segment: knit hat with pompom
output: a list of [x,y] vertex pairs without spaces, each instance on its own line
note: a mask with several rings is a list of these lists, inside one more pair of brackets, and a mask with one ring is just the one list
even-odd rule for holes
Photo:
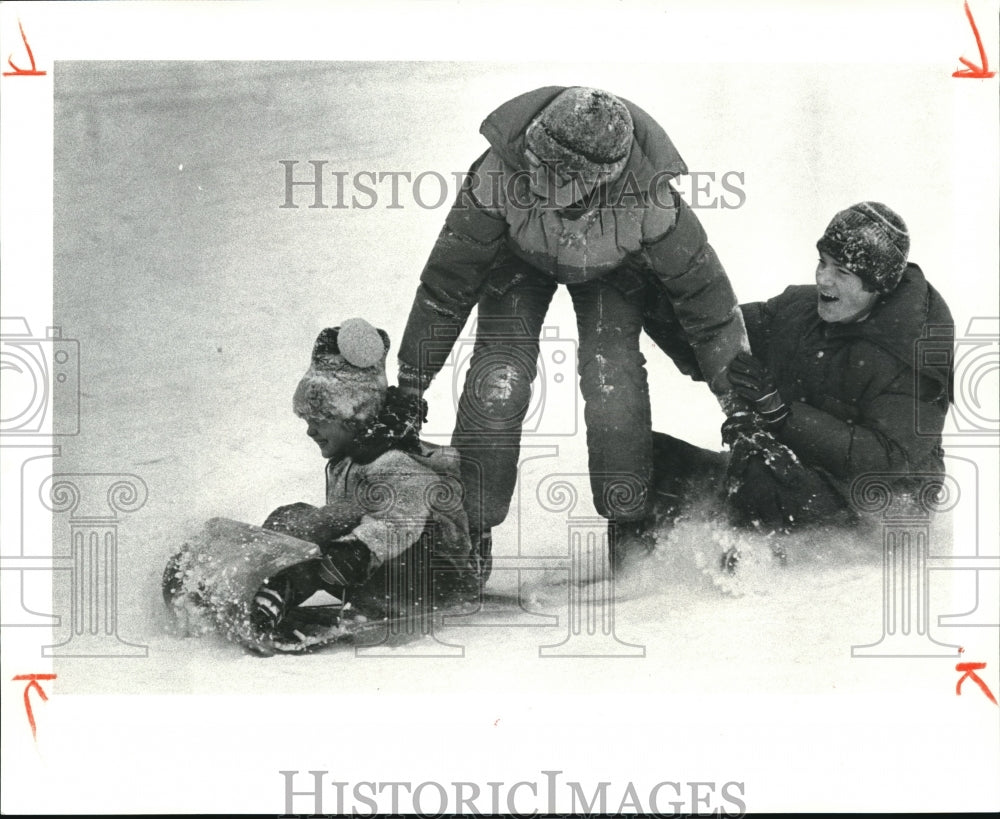
[[384,402],[387,388],[385,361],[391,342],[384,330],[378,330],[361,318],[353,318],[336,327],[324,329],[316,339],[309,368],[297,386],[293,398],[294,413],[303,418],[336,419],[360,429],[377,415]]

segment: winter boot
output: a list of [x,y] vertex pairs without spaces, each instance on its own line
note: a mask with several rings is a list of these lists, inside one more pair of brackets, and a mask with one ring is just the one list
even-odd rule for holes
[[655,551],[656,543],[647,521],[618,521],[608,520],[608,548],[610,565],[612,574],[617,574],[647,558]]
[[344,538],[324,545],[320,556],[284,569],[266,580],[255,594],[251,608],[250,621],[254,628],[264,634],[280,631],[286,617],[316,592],[322,590],[345,602],[350,591],[368,578],[371,553],[366,544],[355,538]]
[[288,609],[286,584],[279,579],[273,586],[270,577],[255,594],[251,608],[250,619],[251,624],[256,631],[262,635],[273,633],[284,619]]
[[476,566],[479,579],[480,587],[484,586],[490,577],[492,570],[492,536],[490,528],[480,532],[470,531],[471,550],[473,561]]

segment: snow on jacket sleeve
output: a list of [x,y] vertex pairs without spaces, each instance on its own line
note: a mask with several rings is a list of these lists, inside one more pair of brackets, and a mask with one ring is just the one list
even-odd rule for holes
[[[807,465],[820,467],[841,481],[850,481],[868,472],[913,472],[928,467],[938,443],[937,439],[917,434],[915,410],[920,397],[914,394],[914,374],[889,355],[868,345],[863,345],[865,349],[856,353],[872,360],[879,356],[885,360],[867,369],[893,375],[872,377],[857,405],[858,417],[853,420],[844,420],[826,409],[799,402],[791,403],[792,412],[779,434],[779,438],[795,452]],[[926,422],[930,413],[939,414],[942,425],[946,409],[938,402],[924,402],[920,409]],[[855,375],[862,369],[852,360],[852,371]]]
[[399,380],[401,384],[426,389],[445,361],[481,293],[488,270],[502,246],[507,230],[507,224],[500,209],[499,194],[496,189],[502,170],[501,159],[490,149],[474,163],[437,239],[423,270],[399,349]]
[[660,197],[673,196],[676,214],[672,224],[663,233],[649,232],[654,237],[644,243],[644,253],[652,269],[662,283],[673,304],[677,316],[688,337],[706,381],[725,407],[724,398],[732,395],[726,374],[728,365],[738,352],[749,350],[745,326],[732,286],[696,215],[673,188],[666,183]]
[[359,468],[357,483],[350,490],[362,509],[360,521],[351,533],[372,551],[371,572],[386,561],[397,557],[412,546],[423,534],[428,523],[437,523],[443,528],[442,549],[448,550],[453,539],[458,541],[459,549],[464,534],[464,552],[468,553],[468,534],[463,531],[450,531],[448,516],[441,513],[452,497],[456,498],[453,504],[461,511],[461,493],[439,474],[418,463],[401,451],[390,450],[368,465]]
[[751,352],[758,357],[763,357],[766,347],[767,337],[770,332],[772,315],[767,302],[754,302],[740,305],[740,310],[743,317]]

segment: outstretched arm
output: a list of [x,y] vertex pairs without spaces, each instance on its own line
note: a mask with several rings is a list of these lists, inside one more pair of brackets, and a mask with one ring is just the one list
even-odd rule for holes
[[740,351],[750,351],[744,321],[730,282],[696,215],[673,189],[668,186],[667,191],[674,201],[674,217],[666,230],[644,245],[644,251],[648,261],[667,294],[696,356],[701,373],[727,412],[738,402],[731,390],[726,374],[729,363]]
[[399,350],[399,385],[406,391],[419,394],[427,388],[445,361],[480,295],[490,266],[501,248],[508,228],[495,190],[502,168],[501,159],[489,151],[473,165],[437,239],[422,273]]

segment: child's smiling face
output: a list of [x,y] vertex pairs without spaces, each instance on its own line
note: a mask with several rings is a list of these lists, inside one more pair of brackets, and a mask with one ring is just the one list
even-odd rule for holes
[[866,291],[861,278],[840,266],[835,259],[825,253],[821,253],[816,272],[817,296],[817,307],[821,320],[832,323],[850,323],[866,316],[878,298],[878,293]]
[[317,443],[323,456],[328,459],[335,459],[343,456],[354,437],[353,429],[338,419],[311,417],[306,417],[307,429],[307,435]]

